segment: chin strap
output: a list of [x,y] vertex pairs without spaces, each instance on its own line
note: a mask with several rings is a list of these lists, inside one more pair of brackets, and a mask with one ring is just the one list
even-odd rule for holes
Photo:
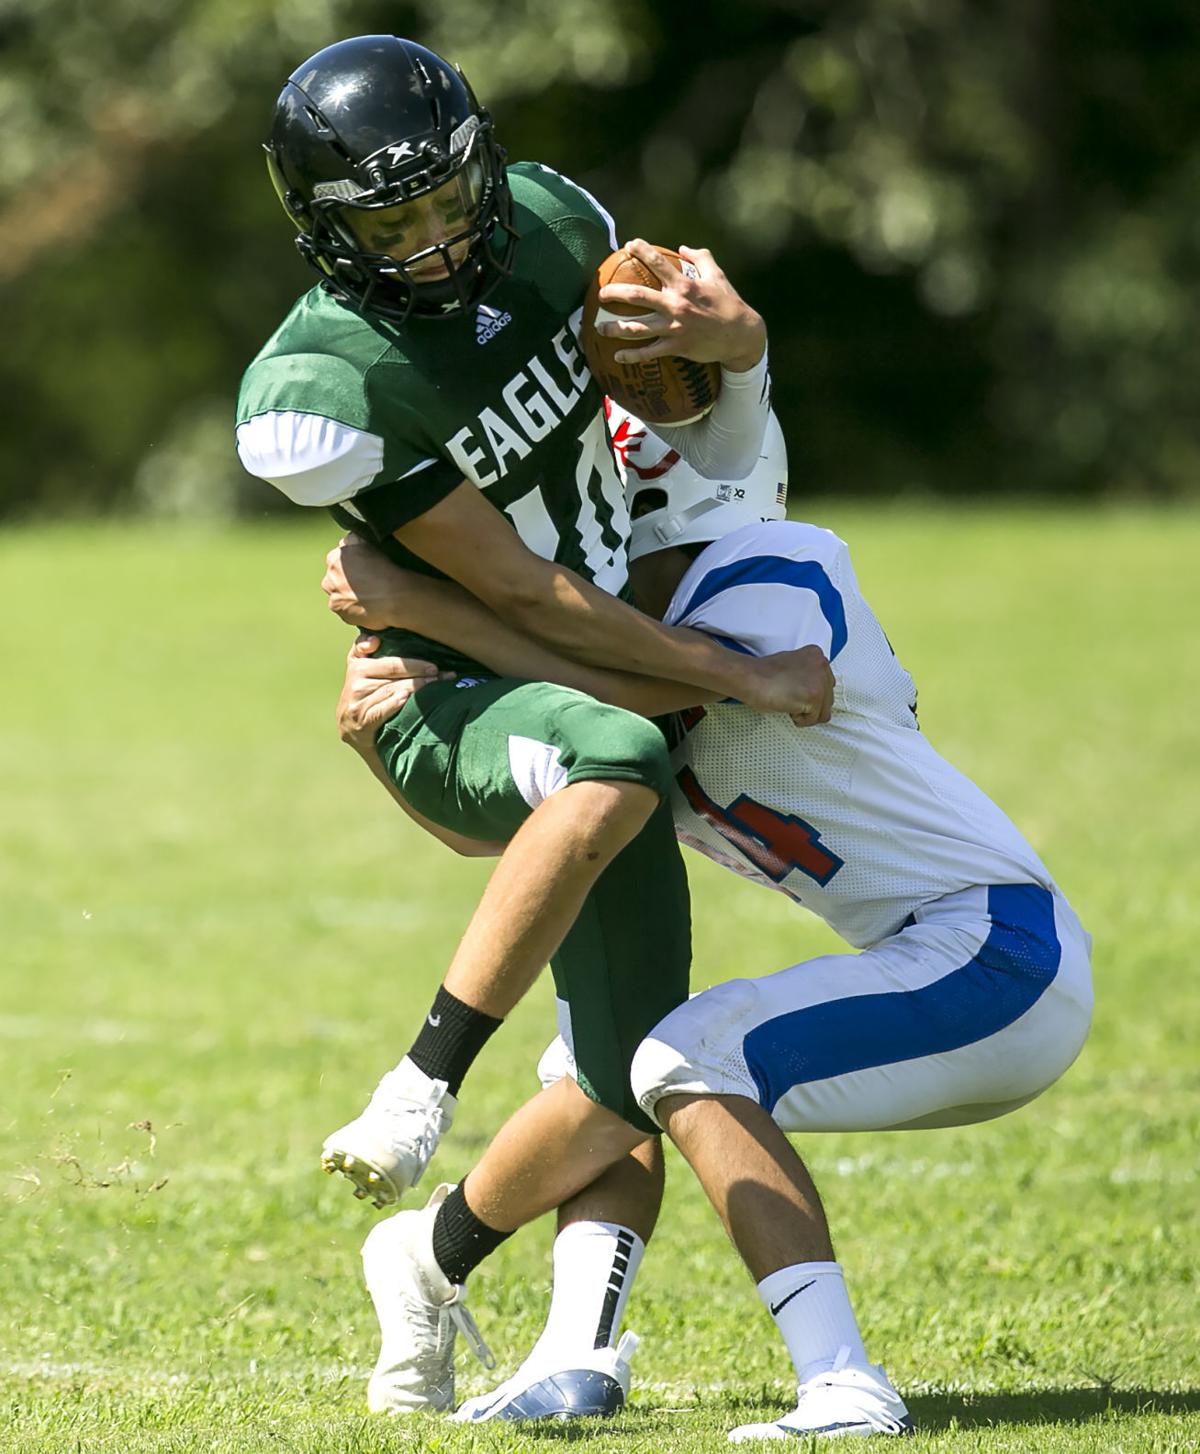
[[720,509],[726,502],[714,499],[705,499],[672,514],[652,527],[652,532],[662,545],[668,545],[684,531],[686,527],[704,515],[716,509]]

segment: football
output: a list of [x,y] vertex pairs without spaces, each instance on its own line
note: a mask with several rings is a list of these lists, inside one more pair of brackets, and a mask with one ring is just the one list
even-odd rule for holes
[[[654,317],[636,304],[600,301],[599,290],[610,283],[635,284],[657,290],[662,286],[652,271],[623,248],[611,254],[597,270],[585,298],[580,341],[590,369],[605,393],[628,411],[649,424],[686,424],[698,420],[712,407],[720,388],[720,366],[713,363],[698,363],[678,357],[660,356],[641,363],[617,363],[614,353],[637,343],[631,340],[605,337],[598,333],[595,325],[621,317]],[[668,248],[657,249],[677,270],[695,277],[693,265]]]

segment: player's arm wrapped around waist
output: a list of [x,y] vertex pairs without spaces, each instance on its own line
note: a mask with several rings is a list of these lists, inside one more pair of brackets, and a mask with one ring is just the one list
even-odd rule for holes
[[[534,640],[502,621],[496,614],[456,584],[407,573],[412,588],[405,587],[405,610],[412,624],[429,631],[436,629],[461,663],[480,663],[487,674],[555,683],[589,693],[598,700],[651,717],[716,700],[716,694],[693,686],[629,672],[583,665]],[[408,632],[389,631],[381,634],[380,654],[436,659],[420,647],[422,639]],[[465,668],[452,667],[462,675]],[[475,674],[470,666],[464,674]]]

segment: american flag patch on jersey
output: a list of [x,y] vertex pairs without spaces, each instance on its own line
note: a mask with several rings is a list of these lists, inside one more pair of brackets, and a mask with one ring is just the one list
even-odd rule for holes
[[781,482],[777,485],[776,498],[775,504],[781,507],[786,505],[788,488],[786,482]]

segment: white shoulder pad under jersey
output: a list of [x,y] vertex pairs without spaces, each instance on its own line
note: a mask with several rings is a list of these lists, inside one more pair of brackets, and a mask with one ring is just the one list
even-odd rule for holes
[[837,684],[830,723],[801,729],[783,715],[764,715],[732,702],[684,713],[685,737],[675,752],[674,816],[681,840],[742,875],[783,891],[822,917],[851,944],[863,948],[895,932],[918,905],[975,884],[1031,882],[1053,887],[1044,866],[1007,817],[977,787],[936,753],[917,728],[915,686],[860,591],[844,541],[815,526],[783,521],[749,525],[706,548],[683,577],[664,618],[667,624],[693,626],[756,656],[815,643],[830,657]]
[[684,624],[729,638],[758,656],[816,643],[833,660],[846,643],[845,601],[836,583],[850,570],[847,546],[831,532],[812,525],[784,520],[751,523],[708,546],[690,567],[677,588],[664,619],[671,624]]

